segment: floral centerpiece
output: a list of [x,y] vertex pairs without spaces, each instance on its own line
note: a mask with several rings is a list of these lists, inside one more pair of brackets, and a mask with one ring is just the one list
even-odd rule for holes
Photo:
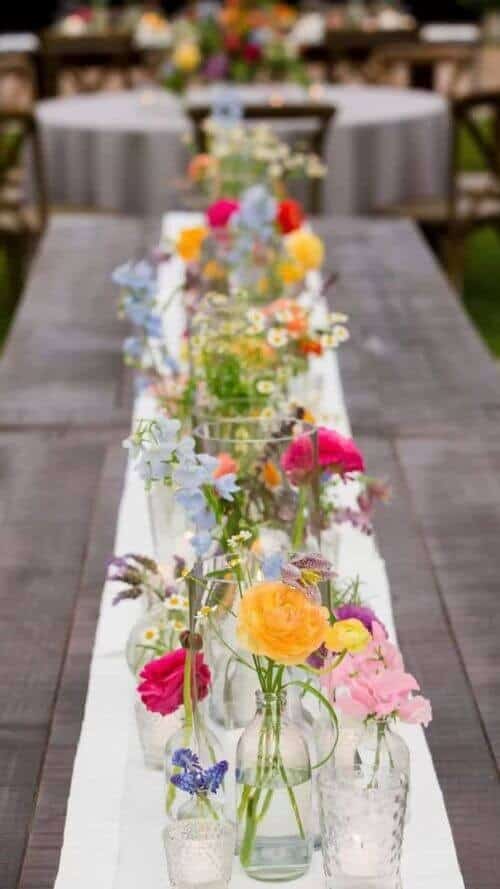
[[243,191],[251,185],[258,183],[265,184],[278,200],[286,197],[285,191],[287,183],[295,179],[318,179],[324,176],[325,168],[319,157],[313,153],[295,150],[287,143],[278,138],[272,128],[265,124],[251,126],[238,122],[231,126],[222,123],[213,116],[204,122],[208,152],[194,155],[189,164],[187,172],[189,181],[198,186],[212,202],[222,198],[239,199]]
[[293,24],[296,12],[284,4],[269,2],[250,3],[245,0],[225,0],[216,15],[204,13],[202,8],[188,16],[180,17],[173,22],[171,50],[163,71],[163,77],[166,88],[182,93],[192,82],[211,82],[225,80],[243,83],[258,80],[295,80],[302,83],[308,82],[306,72],[293,46],[286,38],[286,34]]

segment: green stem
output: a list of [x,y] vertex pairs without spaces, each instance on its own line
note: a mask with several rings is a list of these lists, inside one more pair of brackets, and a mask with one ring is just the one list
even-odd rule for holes
[[294,551],[300,550],[303,544],[306,521],[307,489],[305,485],[300,485],[298,495],[297,512],[292,532],[292,547]]

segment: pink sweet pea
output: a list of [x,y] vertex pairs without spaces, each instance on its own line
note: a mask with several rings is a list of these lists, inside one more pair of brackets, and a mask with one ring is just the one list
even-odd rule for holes
[[[352,439],[348,438],[333,430],[323,427],[318,427],[317,431],[318,453],[318,464],[324,470],[344,477],[353,472],[364,470],[364,457]],[[313,441],[311,435],[301,435],[292,442],[282,456],[281,465],[294,484],[299,484],[314,470],[314,460]]]
[[[186,653],[185,648],[179,648],[149,662],[143,669],[140,674],[142,681],[137,689],[144,704],[149,711],[166,715],[175,712],[183,703],[183,690]],[[202,652],[197,652],[196,657],[196,687],[198,700],[203,700],[208,694],[211,678],[210,669],[204,661]]]
[[431,718],[431,707],[429,701],[421,696],[411,694],[419,689],[419,685],[413,676],[405,671],[401,654],[397,647],[386,639],[385,631],[378,622],[374,621],[372,627],[372,641],[359,654],[346,654],[338,667],[324,674],[322,685],[341,711],[349,715],[362,720],[369,718],[384,719],[390,716],[394,716],[405,722],[428,724]]
[[206,215],[209,225],[213,228],[222,228],[226,227],[231,217],[239,208],[239,202],[234,200],[222,198],[210,205],[206,211]]
[[214,479],[220,478],[228,474],[238,473],[239,466],[236,460],[229,454],[225,452],[221,452],[218,456],[218,464],[212,474]]

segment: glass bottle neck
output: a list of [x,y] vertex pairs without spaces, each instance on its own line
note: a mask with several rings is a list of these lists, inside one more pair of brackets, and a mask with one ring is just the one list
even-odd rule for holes
[[286,691],[282,690],[278,692],[264,692],[261,690],[256,690],[256,706],[258,714],[265,713],[276,715],[283,714],[286,708],[287,696]]

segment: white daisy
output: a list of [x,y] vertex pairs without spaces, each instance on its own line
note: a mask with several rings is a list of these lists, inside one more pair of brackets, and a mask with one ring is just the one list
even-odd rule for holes
[[141,641],[143,645],[154,645],[158,640],[160,635],[159,631],[156,627],[152,626],[147,628],[142,632],[141,637]]
[[276,328],[272,328],[272,329],[268,331],[267,338],[268,343],[273,347],[277,348],[281,348],[285,346],[288,342],[288,338],[287,334],[285,330]]
[[256,388],[258,393],[264,395],[268,395],[273,393],[275,388],[274,383],[270,380],[259,380],[256,384]]

